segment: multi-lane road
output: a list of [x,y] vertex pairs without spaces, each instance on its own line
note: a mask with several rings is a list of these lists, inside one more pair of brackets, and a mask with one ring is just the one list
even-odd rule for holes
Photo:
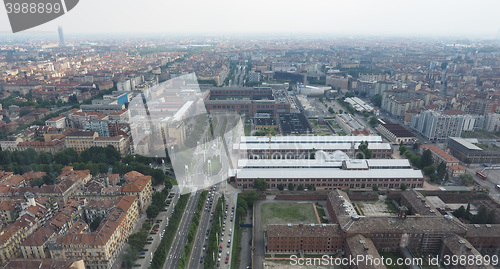
[[[164,269],[177,268],[179,264],[179,259],[181,258],[184,248],[184,247],[187,242],[187,237],[192,221],[193,216],[195,212],[197,203],[201,193],[201,191],[197,191],[191,194],[188,200],[185,210],[174,238],[166,260],[163,267]],[[166,236],[171,236],[170,234]]]

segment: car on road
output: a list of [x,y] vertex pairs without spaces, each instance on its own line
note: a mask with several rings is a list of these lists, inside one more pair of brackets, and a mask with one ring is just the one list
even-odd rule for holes
[[141,256],[146,254],[146,252],[141,252],[140,254]]
[[156,232],[158,232],[160,230],[157,228],[153,230]]
[[225,262],[225,264],[228,264],[229,258],[229,256],[227,256]]

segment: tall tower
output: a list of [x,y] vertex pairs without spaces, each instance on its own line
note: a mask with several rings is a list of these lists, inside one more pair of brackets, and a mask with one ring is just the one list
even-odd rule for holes
[[59,42],[59,46],[61,47],[65,46],[64,36],[63,35],[63,30],[61,26],[58,27]]

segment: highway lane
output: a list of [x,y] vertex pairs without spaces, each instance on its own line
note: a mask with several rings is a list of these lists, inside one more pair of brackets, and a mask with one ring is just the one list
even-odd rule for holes
[[197,191],[196,193],[192,193],[189,198],[183,215],[181,220],[176,234],[173,241],[166,260],[163,267],[164,269],[177,268],[179,263],[179,260],[182,255],[183,250],[184,246],[187,242],[187,235],[189,231],[191,224],[196,205],[202,191]]
[[[215,210],[215,208],[217,201],[220,196],[216,188],[216,192],[210,192],[209,195],[205,201],[205,206],[209,207],[206,211],[204,207],[204,211],[201,218],[201,219],[194,245],[191,255],[189,267],[187,268],[203,268],[203,264],[200,261],[204,262],[205,258],[201,259],[201,255],[206,256],[205,251],[209,241],[206,240],[207,234],[207,230],[210,230],[213,222],[210,222],[211,217],[211,212]],[[212,201],[212,206],[206,203],[208,201]],[[210,199],[211,193],[214,193],[214,197]]]

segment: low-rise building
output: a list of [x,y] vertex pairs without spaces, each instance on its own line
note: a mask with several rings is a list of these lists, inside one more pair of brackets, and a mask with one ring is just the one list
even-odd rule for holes
[[396,144],[410,144],[414,142],[417,138],[415,134],[411,132],[404,127],[399,124],[380,124],[377,128],[378,132],[379,131],[387,138],[392,142]]
[[[487,264],[486,262],[488,260],[484,259],[478,260],[477,258],[482,256],[480,252],[469,242],[463,237],[455,234],[454,234],[442,239],[442,245],[439,253],[439,257],[449,257],[450,261],[445,261],[444,263],[452,263],[454,268],[461,269],[493,269],[493,267],[490,260]],[[466,262],[464,263],[458,262],[454,265],[452,259],[455,259],[452,257],[474,257],[474,262]]]
[[350,268],[357,269],[384,269],[387,267],[380,261],[383,261],[377,249],[371,240],[360,234],[355,235],[345,239],[345,256],[349,258],[353,258],[358,259],[359,257],[363,257],[363,260],[359,259],[359,260],[356,264],[352,264]]
[[458,159],[452,156],[437,146],[424,144],[424,145],[419,146],[422,153],[426,150],[430,150],[433,161],[436,166],[437,166],[443,162],[446,166],[458,166],[460,162],[459,161]]
[[462,161],[466,163],[500,163],[500,151],[496,150],[485,150],[462,138],[458,137],[449,137],[448,141],[447,146],[451,154]]
[[311,253],[330,253],[342,250],[343,240],[340,232],[340,228],[338,224],[290,224],[286,225],[282,224],[268,224],[266,232],[267,240],[266,251],[269,253],[296,253],[300,252]]

